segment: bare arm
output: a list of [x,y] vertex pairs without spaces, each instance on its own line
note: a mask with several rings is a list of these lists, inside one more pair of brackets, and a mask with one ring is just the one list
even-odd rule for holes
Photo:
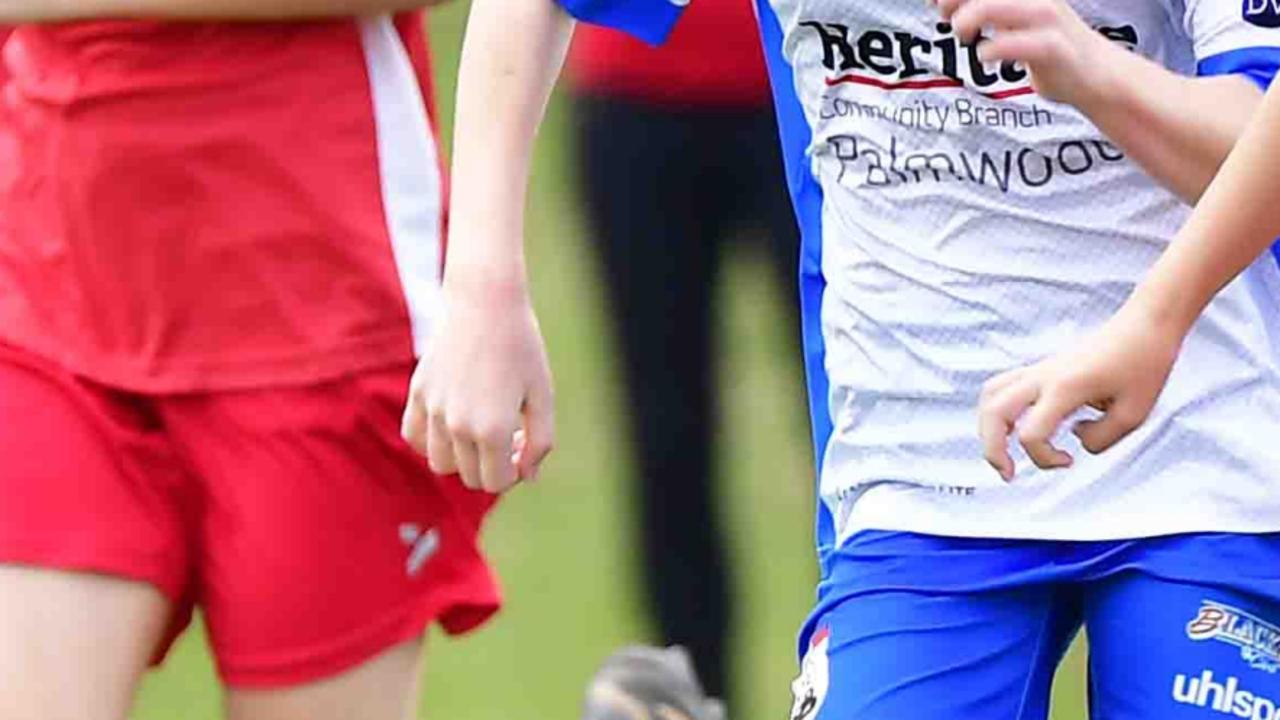
[[1128,302],[1143,305],[1159,323],[1168,325],[1173,333],[1185,334],[1215,295],[1261,255],[1280,234],[1280,203],[1276,200],[1280,185],[1280,86],[1275,86],[1267,95],[1217,177],[1205,192],[1188,222]]
[[1030,69],[1034,88],[1045,98],[1075,105],[1150,175],[1192,205],[1205,190],[1261,100],[1262,93],[1252,82],[1240,77],[1186,77],[1173,72],[1102,36],[1091,28],[1062,0],[935,0],[963,38],[974,39],[983,28],[996,28],[995,34],[980,47],[984,60],[1024,62]]
[[448,265],[456,278],[482,270],[486,276],[524,283],[523,228],[524,203],[534,139],[563,62],[573,25],[572,20],[550,0],[475,0],[472,6],[461,58],[455,122],[452,223],[461,240],[449,246]]
[[1126,303],[1101,329],[1076,345],[1035,365],[996,377],[988,385],[978,412],[986,459],[1007,479],[1013,479],[1015,470],[1007,449],[1007,438],[1023,415],[1018,437],[1033,461],[1043,469],[1070,465],[1073,459],[1049,442],[1060,425],[1077,409],[1086,405],[1104,410],[1102,418],[1077,425],[1076,432],[1087,451],[1102,452],[1124,438],[1147,418],[1162,391],[1186,335],[1214,296],[1265,252],[1280,231],[1280,204],[1275,197],[1280,181],[1280,86],[1272,88],[1185,226]]
[[1190,204],[1196,203],[1237,141],[1263,97],[1259,87],[1240,76],[1190,77],[1176,74],[1150,60],[1103,40],[1108,56],[1094,61],[1108,71],[1108,77],[1077,106],[1114,142],[1155,179]]
[[436,472],[460,472],[467,486],[492,492],[504,492],[521,479],[533,478],[554,442],[554,416],[550,373],[544,346],[529,296],[524,255],[524,208],[534,137],[564,58],[573,25],[571,19],[550,0],[474,0],[461,60],[454,146],[452,225],[445,273],[442,311],[431,339],[431,349],[415,375],[403,428],[405,438],[428,457]]
[[420,8],[433,3],[428,0],[0,0],[0,22],[10,24],[72,21],[105,18],[149,18],[179,20],[232,20],[261,21],[344,16]]

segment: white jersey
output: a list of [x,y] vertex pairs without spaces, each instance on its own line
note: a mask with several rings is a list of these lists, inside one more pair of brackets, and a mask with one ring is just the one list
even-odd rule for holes
[[[1280,530],[1280,386],[1275,339],[1280,328],[1280,273],[1273,257],[1264,258],[1213,302],[1189,338],[1166,389],[1149,422],[1111,452],[1092,458],[1067,433],[1059,443],[1078,457],[1074,469],[1040,472],[1022,457],[1017,481],[1007,485],[983,462],[974,416],[981,384],[994,375],[1070,345],[1116,311],[1186,218],[1188,209],[1113,145],[1079,111],[1035,96],[1020,66],[983,67],[924,1],[851,3],[846,0],[779,0],[775,7],[786,38],[783,48],[810,129],[809,168],[823,190],[821,268],[827,284],[820,311],[832,432],[822,460],[821,495],[834,518],[837,540],[866,527],[952,535],[1058,539],[1107,539],[1206,530]],[[1280,41],[1280,34],[1246,23],[1237,0],[1180,5],[1142,0],[1073,3],[1083,17],[1107,36],[1181,73],[1195,74],[1198,59]]]
[[[1020,456],[1019,476],[1008,485],[984,462],[975,426],[980,387],[993,376],[1072,345],[1116,311],[1185,221],[1189,209],[1147,175],[1076,109],[1039,98],[1019,64],[981,64],[973,48],[961,43],[928,0],[759,0],[758,5],[805,246],[805,316],[820,461],[820,540],[827,549],[863,529],[903,530],[940,535],[1042,539],[1117,539],[1199,531],[1280,531],[1280,272],[1274,257],[1262,258],[1213,302],[1193,331],[1150,420],[1123,443],[1101,456],[1089,456],[1068,433],[1057,440],[1078,459],[1072,469],[1042,473]],[[1070,4],[1105,37],[1180,73],[1246,72],[1259,62],[1273,64],[1280,45],[1280,10],[1272,0],[1094,0]]]

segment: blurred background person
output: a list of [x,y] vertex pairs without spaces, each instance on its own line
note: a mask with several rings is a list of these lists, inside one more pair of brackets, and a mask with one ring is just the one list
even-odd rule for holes
[[730,672],[727,646],[735,596],[719,514],[714,501],[717,355],[716,288],[725,253],[739,251],[746,240],[764,243],[789,309],[797,302],[798,235],[786,188],[760,40],[750,4],[741,0],[701,0],[694,2],[667,43],[656,49],[615,31],[581,24],[570,52],[569,68],[578,128],[574,136],[589,233],[595,242],[620,350],[632,442],[638,461],[637,497],[643,550],[644,588],[663,641],[688,647],[710,695],[725,696]]

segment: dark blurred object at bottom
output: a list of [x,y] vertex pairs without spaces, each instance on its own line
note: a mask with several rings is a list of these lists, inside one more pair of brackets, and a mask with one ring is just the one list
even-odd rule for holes
[[725,720],[724,709],[720,701],[706,696],[697,677],[688,653],[682,648],[627,647],[621,650],[606,660],[589,685],[581,720]]

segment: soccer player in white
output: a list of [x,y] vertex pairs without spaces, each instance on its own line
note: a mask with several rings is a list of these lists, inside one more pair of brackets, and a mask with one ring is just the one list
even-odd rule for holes
[[[1280,477],[1280,375],[1275,364],[1280,273],[1273,258],[1260,258],[1217,295],[1191,330],[1147,423],[1103,455],[1058,455],[1050,435],[1025,434],[1026,451],[1052,473],[996,456],[1003,478],[986,465],[974,420],[984,383],[1073,343],[1115,313],[1166,247],[1238,138],[1280,61],[1280,7],[1257,0],[758,0],[757,8],[774,86],[791,189],[804,238],[802,296],[821,497],[817,526],[822,577],[817,607],[802,633],[803,671],[795,686],[794,719],[900,720],[907,717],[1045,718],[1055,665],[1081,625],[1089,627],[1093,714],[1107,718],[1195,718],[1212,711],[1261,720],[1280,714]],[[527,293],[522,251],[524,194],[530,147],[575,16],[659,42],[680,13],[679,3],[654,0],[475,0],[464,53],[455,148],[456,202],[440,338],[451,351],[421,365],[405,429],[443,471],[457,466],[472,484],[502,490],[533,469],[512,455],[550,391],[544,353]],[[1094,447],[1141,416],[1126,410],[1080,426],[1085,446]],[[986,433],[998,440],[1014,419],[988,413],[1002,424]]]

